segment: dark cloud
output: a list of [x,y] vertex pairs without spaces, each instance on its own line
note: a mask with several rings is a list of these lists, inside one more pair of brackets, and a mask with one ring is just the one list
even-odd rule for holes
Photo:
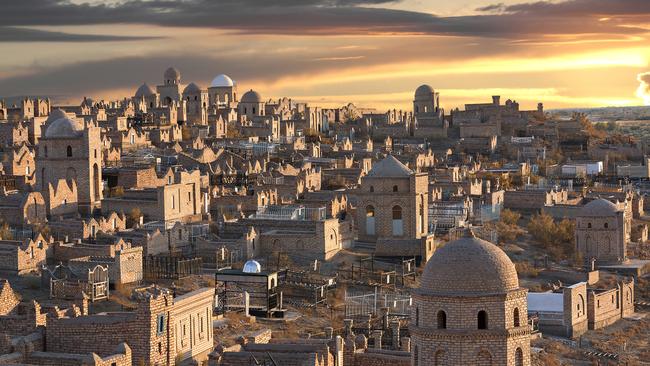
[[483,11],[489,12],[497,10],[513,14],[528,14],[536,16],[546,16],[550,15],[557,16],[601,16],[646,15],[650,14],[650,1],[646,0],[569,0],[560,2],[542,1],[523,3],[506,6],[499,4],[490,5],[483,7]]
[[75,34],[62,32],[38,30],[34,29],[14,27],[0,27],[0,41],[5,43],[10,42],[93,42],[116,41],[127,41],[152,39],[157,37],[135,37],[119,36],[103,35],[81,34]]
[[112,24],[119,23],[143,23],[163,26],[216,28],[256,34],[333,34],[404,33],[512,38],[552,34],[635,34],[646,32],[642,27],[634,27],[635,22],[599,22],[597,18],[587,16],[598,14],[622,14],[635,15],[638,24],[650,21],[650,0],[575,0],[558,3],[544,1],[505,6],[501,4],[488,5],[480,9],[484,14],[472,16],[438,17],[427,13],[381,8],[382,4],[396,2],[385,0],[188,0],[183,1],[161,0],[142,1],[138,0],[128,0],[115,5],[103,5],[77,4],[62,0],[22,0],[7,2],[0,13],[0,24],[11,26]]
[[249,49],[243,49],[245,57],[238,53],[230,54],[224,53],[208,54],[209,51],[196,50],[190,53],[178,52],[163,52],[138,56],[75,62],[55,67],[36,61],[29,73],[0,78],[0,96],[19,95],[42,95],[78,97],[83,95],[101,97],[100,93],[108,90],[125,88],[135,90],[144,81],[152,85],[162,81],[162,74],[166,68],[173,65],[181,71],[183,83],[196,82],[204,88],[216,74],[227,73],[243,88],[272,83],[288,77],[298,78],[337,73],[350,69],[359,69],[414,60],[425,60],[446,62],[450,59],[469,59],[490,56],[497,56],[515,51],[521,47],[496,39],[484,40],[479,48],[454,39],[429,38],[425,39],[382,37],[362,48],[351,47],[332,48],[328,42],[315,42],[309,47],[287,52],[277,53],[253,46]]

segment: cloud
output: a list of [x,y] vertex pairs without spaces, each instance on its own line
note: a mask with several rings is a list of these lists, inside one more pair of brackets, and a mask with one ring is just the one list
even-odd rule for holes
[[643,0],[566,0],[561,2],[553,1],[545,1],[527,2],[505,6],[501,3],[486,6],[478,9],[487,12],[492,12],[497,10],[512,14],[529,14],[537,16],[546,16],[550,15],[568,17],[576,16],[627,15],[648,15],[650,12],[650,1]]
[[637,90],[636,95],[644,100],[645,105],[650,105],[650,72],[644,72],[646,73],[641,73],[637,75],[637,79],[640,84]]
[[15,27],[0,27],[0,42],[8,43],[11,42],[95,42],[118,41],[128,41],[154,39],[158,37],[138,37],[103,35],[85,34],[76,34],[61,32]]
[[[252,34],[374,34],[379,33],[469,36],[513,38],[540,36],[551,34],[637,34],[647,32],[643,27],[634,26],[650,21],[650,0],[574,0],[557,3],[545,1],[533,2],[506,6],[499,3],[482,7],[479,15],[449,17],[440,17],[427,13],[385,8],[380,6],[400,1],[380,0],[192,0],[179,1],[165,0],[125,0],[112,5],[79,3],[61,0],[22,0],[7,2],[0,13],[0,24],[10,26],[63,25],[114,24],[118,23],[137,24],[141,23],[172,27],[197,27],[223,29]],[[599,22],[601,14],[629,16],[624,24],[618,21]]]

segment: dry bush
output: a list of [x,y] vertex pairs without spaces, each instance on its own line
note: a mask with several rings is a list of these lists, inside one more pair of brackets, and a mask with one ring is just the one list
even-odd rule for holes
[[575,222],[567,219],[565,219],[557,224],[550,215],[543,213],[533,215],[530,220],[527,227],[529,232],[538,243],[550,254],[553,259],[558,260],[573,258],[575,254],[574,245],[574,240]]
[[524,261],[520,262],[516,262],[515,265],[517,273],[521,276],[528,277],[537,277],[539,274],[540,270],[536,268],[528,262],[527,261]]

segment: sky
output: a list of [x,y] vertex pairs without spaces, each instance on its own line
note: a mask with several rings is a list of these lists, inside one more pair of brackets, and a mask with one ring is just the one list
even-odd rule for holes
[[546,108],[591,107],[650,104],[650,0],[388,0],[21,0],[0,2],[0,97],[31,95],[48,96],[61,103],[79,103],[84,96],[111,101],[133,95],[140,84],[159,85],[166,67],[174,66],[181,71],[183,84],[194,82],[207,89],[212,78],[224,72],[237,82],[240,94],[253,88],[266,99],[285,96],[325,107],[341,106],[350,102],[363,107],[411,109],[414,89],[426,83],[438,91],[444,109],[462,108],[465,103],[490,102],[492,94],[518,101],[523,108],[532,109],[541,101]]

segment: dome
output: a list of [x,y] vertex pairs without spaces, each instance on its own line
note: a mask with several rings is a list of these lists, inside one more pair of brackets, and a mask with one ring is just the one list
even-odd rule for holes
[[49,115],[44,124],[48,124],[58,119],[67,117],[67,115],[65,111],[59,108],[55,109],[56,110],[51,111]]
[[517,273],[514,265],[507,255],[493,243],[474,237],[470,231],[465,237],[450,242],[434,253],[427,263],[422,275],[418,292],[425,295],[431,295],[452,296],[502,294],[519,289]]
[[416,99],[423,98],[431,98],[434,92],[433,88],[430,86],[425,84],[418,87],[415,92],[415,97]]
[[599,198],[588,203],[581,208],[579,216],[597,217],[610,216],[615,216],[619,210],[615,204],[608,200],[601,198]]
[[74,138],[78,137],[83,130],[83,127],[76,121],[65,116],[55,120],[49,124],[45,132],[45,138]]
[[171,67],[167,69],[164,74],[164,79],[167,80],[177,80],[181,78],[181,74],[180,73],[176,68],[172,67]]
[[201,93],[201,89],[198,85],[193,82],[186,86],[183,92],[183,94],[196,94]]
[[261,267],[260,263],[254,260],[249,260],[244,264],[243,268],[243,272],[248,273],[260,273],[261,271]]
[[135,94],[135,97],[144,97],[156,94],[155,90],[150,86],[146,83],[143,83],[137,90]]
[[409,178],[414,172],[408,168],[392,155],[385,156],[385,158],[378,162],[373,164],[371,169],[366,176],[371,177],[389,177],[398,178],[402,177]]
[[248,91],[242,96],[241,101],[243,103],[261,103],[262,101],[261,95],[252,89]]
[[234,85],[234,81],[228,76],[224,74],[220,74],[213,79],[210,86],[213,87],[233,87]]

